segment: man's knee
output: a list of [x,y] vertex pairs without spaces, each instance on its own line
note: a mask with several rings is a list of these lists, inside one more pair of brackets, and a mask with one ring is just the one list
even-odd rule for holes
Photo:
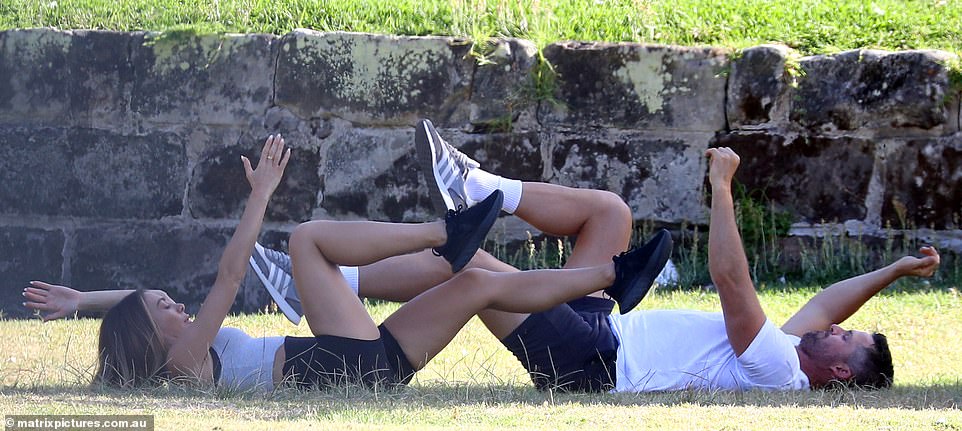
[[633,218],[631,210],[620,196],[612,192],[604,190],[596,190],[596,200],[595,207],[597,211],[605,214],[613,220],[623,223],[629,226],[631,225]]

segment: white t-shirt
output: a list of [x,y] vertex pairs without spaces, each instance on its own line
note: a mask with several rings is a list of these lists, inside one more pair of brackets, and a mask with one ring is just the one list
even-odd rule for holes
[[620,343],[617,354],[616,369],[616,392],[664,391],[690,389],[712,389],[745,390],[753,388],[772,390],[788,390],[809,389],[808,377],[802,372],[795,347],[800,340],[797,336],[784,333],[767,320],[750,345],[740,357],[736,356],[728,340],[722,314],[687,310],[639,310],[623,315],[610,315],[609,320],[613,331]]

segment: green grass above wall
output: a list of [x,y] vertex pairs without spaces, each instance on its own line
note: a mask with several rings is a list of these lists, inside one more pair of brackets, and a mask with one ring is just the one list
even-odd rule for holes
[[450,35],[478,40],[506,36],[533,40],[541,46],[558,40],[622,41],[685,45],[708,45],[738,48],[772,42],[784,43],[806,54],[825,53],[857,48],[962,50],[962,2],[955,0],[794,0],[777,2],[750,0],[505,0],[475,1],[444,0],[223,0],[5,0],[0,3],[0,28],[58,27],[64,29],[150,30],[155,31],[189,28],[200,32],[285,33],[299,27],[327,31],[349,31],[409,35]]

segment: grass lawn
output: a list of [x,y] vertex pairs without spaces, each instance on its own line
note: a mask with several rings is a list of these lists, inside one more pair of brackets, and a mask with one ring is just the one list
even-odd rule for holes
[[931,48],[959,52],[962,48],[962,0],[785,0],[776,2],[759,0],[326,0],[58,0],[3,0],[0,4],[0,28],[55,27],[68,29],[159,30],[188,27],[195,30],[282,34],[297,28],[310,28],[322,31],[350,31],[412,35],[450,35],[482,40],[489,37],[509,36],[533,40],[541,46],[558,40],[627,41],[667,44],[728,46],[738,48],[770,42],[781,42],[808,54],[867,47],[893,49]]
[[[845,326],[889,334],[896,365],[896,388],[884,391],[824,391],[777,393],[683,392],[660,394],[564,394],[535,392],[519,363],[475,320],[403,391],[376,394],[359,388],[307,393],[284,389],[268,395],[173,387],[127,392],[88,387],[95,360],[98,321],[85,319],[54,322],[0,320],[0,412],[5,414],[154,414],[157,429],[452,429],[781,429],[962,430],[962,347],[957,339],[962,326],[962,306],[957,287],[920,287],[898,289],[875,298]],[[740,0],[474,0],[0,0],[0,28],[55,27],[68,29],[149,30],[185,29],[204,32],[285,33],[296,28],[412,35],[450,35],[475,39],[508,36],[534,40],[540,46],[559,40],[613,41],[741,47],[779,41],[808,54],[867,47],[890,49],[931,48],[962,52],[962,0],[793,0],[776,2]],[[719,310],[717,294],[698,290],[664,290],[653,293],[640,307]],[[240,327],[252,335],[309,335],[306,323],[294,329],[278,313],[228,317],[227,325]],[[784,322],[816,289],[762,289],[761,302],[774,322]],[[378,322],[398,305],[380,303],[368,307]]]
[[[158,429],[273,429],[278,427],[300,429],[618,429],[909,429],[962,430],[962,381],[957,359],[962,353],[957,335],[962,325],[962,301],[956,288],[919,287],[883,294],[869,302],[846,326],[886,333],[890,338],[896,365],[896,388],[883,391],[826,391],[775,393],[685,392],[658,394],[576,394],[540,393],[534,390],[517,361],[475,319],[404,391],[376,394],[356,387],[328,392],[300,393],[286,388],[268,396],[176,387],[130,392],[92,389],[86,384],[93,366],[98,321],[86,319],[43,323],[36,321],[0,321],[0,411],[4,414],[152,414]],[[642,307],[718,310],[717,294],[702,291],[664,290],[647,297]],[[252,335],[309,335],[306,323],[294,329],[282,316],[272,313],[229,317],[227,325],[240,327]],[[763,289],[761,300],[773,321],[782,322],[815,291],[808,289]],[[369,307],[377,322],[398,306],[381,303]]]

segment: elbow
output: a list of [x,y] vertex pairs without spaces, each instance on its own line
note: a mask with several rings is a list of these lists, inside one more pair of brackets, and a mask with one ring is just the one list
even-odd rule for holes
[[246,275],[247,269],[247,264],[239,265],[235,263],[226,263],[222,262],[218,268],[217,280],[223,282],[228,282],[235,285],[240,285]]
[[741,283],[738,282],[736,278],[728,276],[717,276],[713,274],[711,277],[711,279],[717,291],[728,291],[737,288]]
[[712,281],[718,290],[728,288],[732,288],[752,282],[748,272],[747,267],[742,267],[739,265],[720,265],[709,263],[709,271]]

